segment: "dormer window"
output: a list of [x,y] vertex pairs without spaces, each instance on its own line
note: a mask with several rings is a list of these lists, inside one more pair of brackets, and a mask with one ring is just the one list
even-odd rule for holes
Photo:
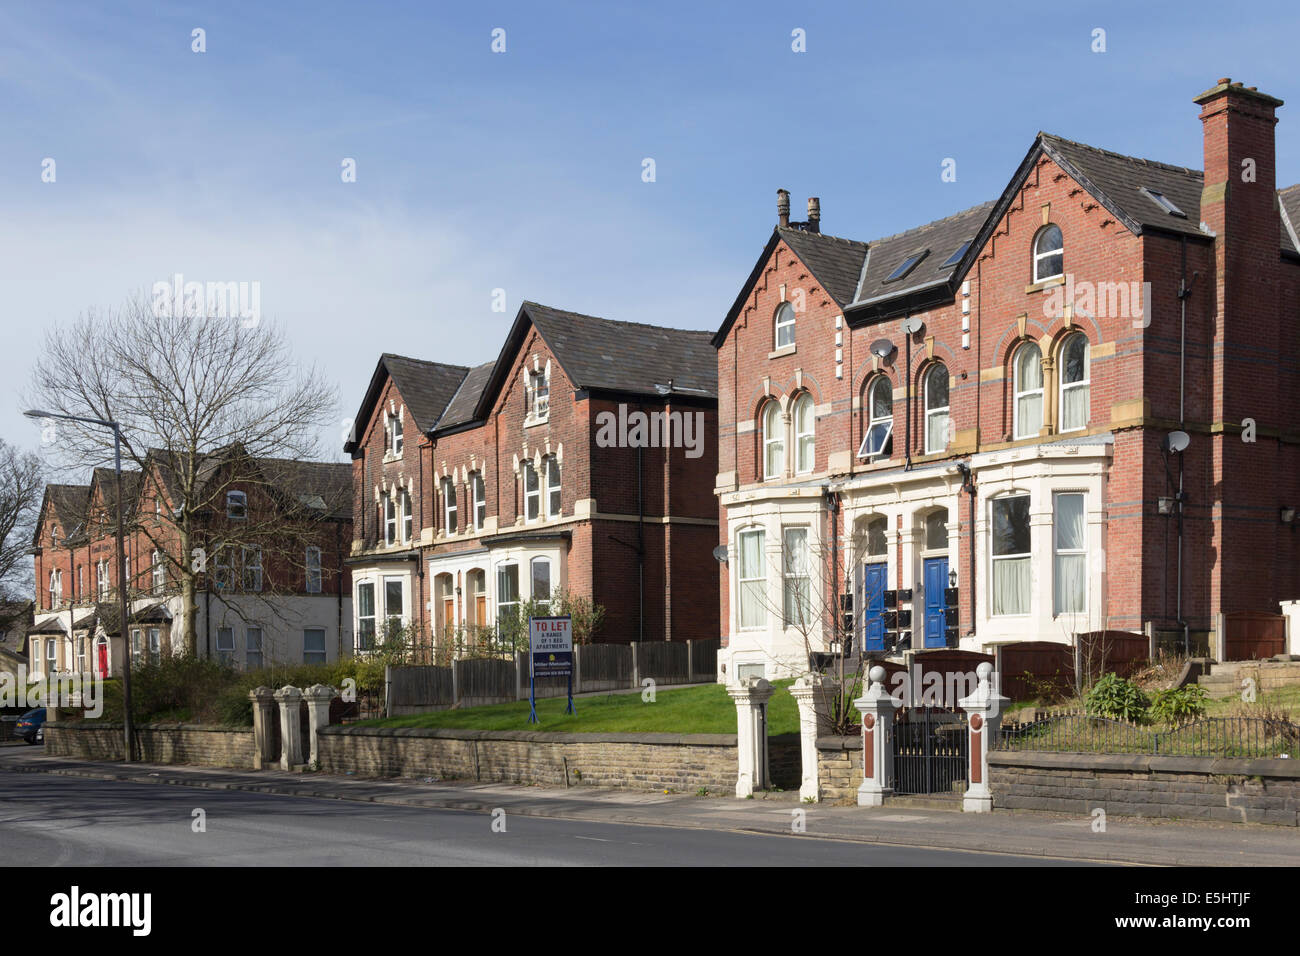
[[1063,237],[1060,228],[1054,224],[1049,224],[1038,231],[1033,244],[1033,282],[1036,283],[1063,276]]
[[795,322],[796,318],[793,306],[788,302],[782,302],[776,311],[774,329],[774,341],[776,349],[795,345]]
[[229,491],[226,495],[226,512],[229,520],[244,520],[247,516],[247,498],[246,493],[239,491]]

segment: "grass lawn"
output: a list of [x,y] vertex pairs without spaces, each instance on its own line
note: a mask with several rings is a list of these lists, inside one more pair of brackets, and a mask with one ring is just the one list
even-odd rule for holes
[[[639,692],[575,698],[575,715],[564,715],[565,698],[550,698],[537,701],[539,724],[528,724],[529,705],[527,701],[435,712],[362,722],[359,726],[475,729],[480,730],[522,730],[579,733],[618,732],[641,732],[735,734],[737,727],[736,708],[723,685],[659,690],[655,702],[643,702]],[[792,681],[778,681],[768,708],[770,734],[798,733],[799,729],[797,706],[788,689]]]

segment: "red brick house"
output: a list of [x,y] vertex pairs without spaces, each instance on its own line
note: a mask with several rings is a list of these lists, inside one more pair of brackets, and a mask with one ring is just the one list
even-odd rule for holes
[[871,650],[957,646],[974,651],[1017,640],[1069,640],[1073,633],[1104,629],[1209,632],[1222,612],[1266,611],[1300,595],[1295,511],[1300,497],[1300,362],[1287,336],[1300,314],[1300,186],[1277,189],[1274,138],[1276,99],[1224,79],[1197,97],[1204,136],[1204,171],[1130,157],[1040,133],[1001,195],[988,203],[891,237],[859,242],[820,233],[820,202],[810,199],[807,223],[790,222],[788,193],[779,194],[778,224],[717,333],[720,429],[718,495],[729,562],[721,571],[722,666],[734,675],[801,673],[809,652],[830,650],[848,605],[854,646]]
[[[204,561],[194,592],[197,654],[251,669],[270,663],[325,663],[351,651],[350,585],[343,562],[351,538],[350,465],[247,458],[234,446],[206,456],[196,470],[201,483],[187,499],[198,504],[193,540]],[[121,633],[120,588],[116,546],[116,479],[112,469],[96,468],[87,485],[51,484],[46,488],[32,544],[37,588],[34,625],[28,630],[30,669],[37,676],[51,673],[120,674],[126,644]],[[130,641],[135,660],[183,651],[181,561],[192,567],[199,554],[183,551],[173,528],[162,516],[181,502],[172,455],[152,450],[143,470],[124,470],[126,575]]]
[[[351,555],[358,647],[367,648],[387,622],[416,631],[423,646],[450,646],[469,634],[490,632],[524,600],[553,600],[563,591],[589,598],[607,609],[597,641],[716,639],[716,505],[709,494],[716,471],[716,364],[707,333],[668,329],[581,315],[526,302],[520,309],[495,360],[471,369],[387,354],[380,358],[345,448],[353,457],[355,539]],[[666,439],[617,427],[639,413],[672,429]]]

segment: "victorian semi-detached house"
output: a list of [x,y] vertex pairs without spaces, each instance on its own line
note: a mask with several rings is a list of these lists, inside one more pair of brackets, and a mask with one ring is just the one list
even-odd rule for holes
[[[607,611],[596,641],[717,639],[716,504],[710,493],[716,466],[716,364],[708,333],[667,329],[576,314],[526,302],[520,309],[495,360],[470,368],[386,354],[380,358],[345,449],[353,455],[355,537],[351,556],[358,648],[368,649],[387,626],[409,629],[423,648],[446,647],[515,613],[521,601],[553,601],[562,591],[589,598]],[[599,428],[602,422],[639,411],[661,414],[675,425],[676,448]]]
[[952,646],[977,651],[1017,640],[1070,640],[1073,633],[1112,629],[1207,633],[1221,612],[1278,611],[1278,602],[1300,596],[1295,519],[1300,493],[1300,370],[1294,334],[1300,312],[1300,185],[1277,190],[1274,133],[1279,100],[1226,79],[1196,97],[1203,129],[1204,170],[1166,165],[1039,133],[1002,194],[993,201],[897,235],[866,242],[822,235],[820,203],[810,199],[808,222],[789,222],[789,194],[778,194],[778,224],[715,337],[719,372],[721,541],[729,550],[722,578],[723,667],[734,677],[799,673],[809,651],[831,651],[838,634],[867,652]]
[[[195,584],[196,654],[250,669],[273,663],[326,663],[352,650],[350,591],[343,562],[351,535],[349,465],[249,458],[234,446],[205,456],[197,470],[211,504],[197,513],[192,536],[203,557]],[[35,674],[76,673],[112,676],[120,675],[126,646],[120,623],[121,588],[116,552],[117,484],[112,469],[94,469],[89,485],[48,484],[32,544],[37,589],[34,625],[28,630],[30,670]],[[144,471],[124,470],[126,567],[129,639],[135,661],[184,651],[183,600],[177,569],[181,560],[193,567],[196,554],[181,555],[173,528],[163,516],[179,504],[172,455],[151,451]]]

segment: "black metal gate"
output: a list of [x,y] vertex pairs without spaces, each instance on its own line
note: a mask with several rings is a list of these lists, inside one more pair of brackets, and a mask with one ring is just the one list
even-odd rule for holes
[[933,794],[965,791],[968,772],[968,741],[966,716],[964,712],[941,707],[901,708],[896,714],[894,726],[894,792],[901,794]]

